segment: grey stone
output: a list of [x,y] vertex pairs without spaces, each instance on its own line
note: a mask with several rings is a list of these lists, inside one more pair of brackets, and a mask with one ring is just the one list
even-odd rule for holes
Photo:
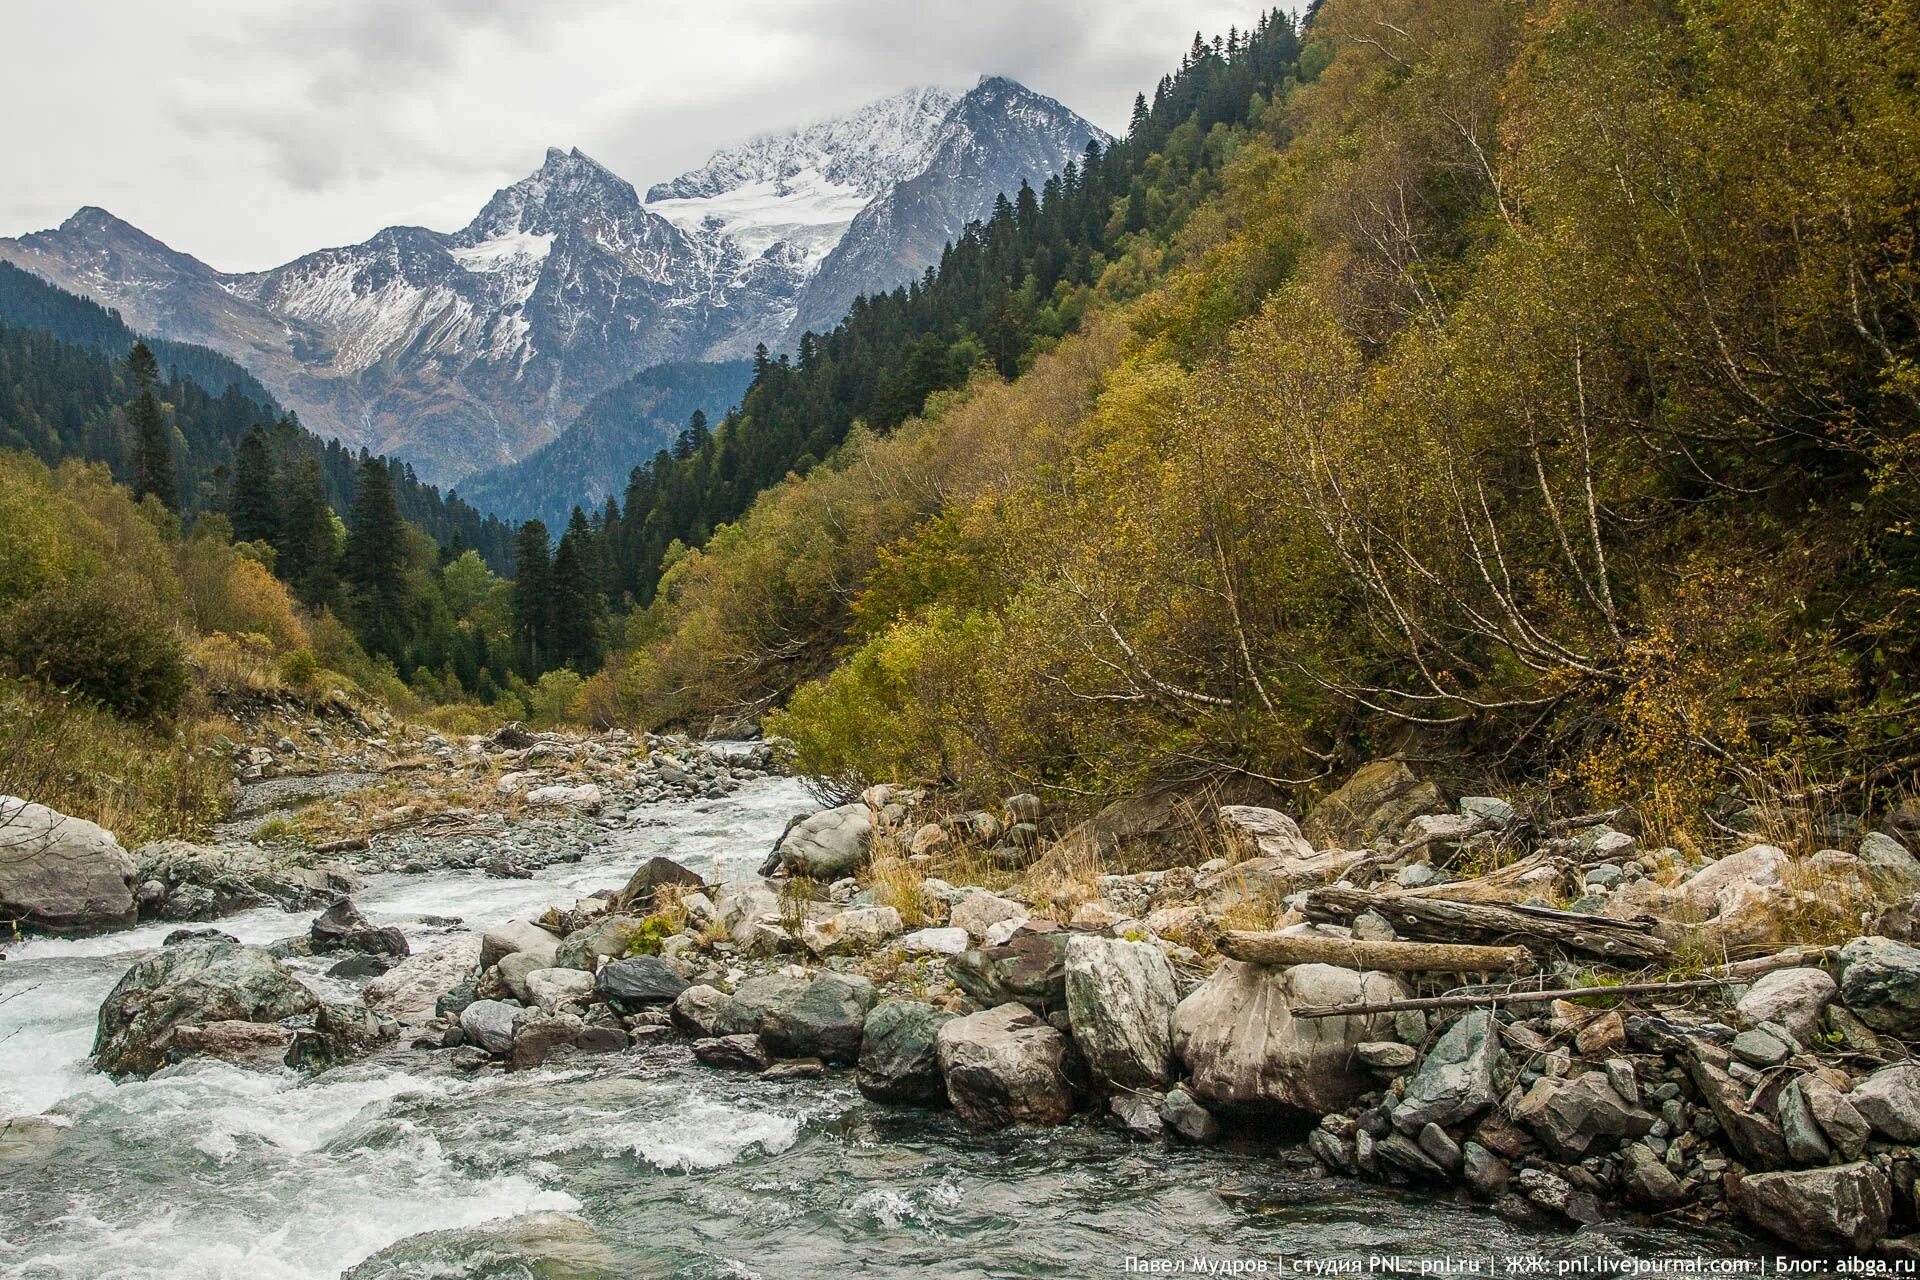
[[1814,1116],[1805,1094],[1805,1083],[1810,1077],[1803,1076],[1795,1078],[1780,1094],[1775,1107],[1790,1159],[1802,1164],[1827,1164],[1833,1153],[1824,1131]]
[[811,979],[772,975],[743,982],[714,1021],[719,1035],[758,1033],[773,1056],[787,1058],[818,1057],[827,1062],[845,1064],[857,1060],[864,1021],[877,999],[872,983],[863,977],[826,972]]
[[1760,977],[1736,1003],[1736,1010],[1748,1024],[1774,1022],[1786,1028],[1802,1046],[1816,1044],[1822,1015],[1838,994],[1837,984],[1825,970],[1810,966],[1776,970]]
[[995,1129],[1018,1123],[1061,1124],[1072,1115],[1079,1069],[1068,1040],[1022,1005],[1010,1004],[943,1023],[937,1034],[937,1055],[950,1099],[962,1119],[978,1128]]
[[983,891],[973,891],[952,905],[949,918],[951,926],[963,929],[971,938],[984,939],[988,930],[997,924],[1010,920],[1025,921],[1029,915],[1027,908],[1018,902]]
[[686,988],[673,1002],[670,1011],[673,1024],[688,1033],[702,1038],[713,1036],[722,1011],[732,998],[712,985],[701,984]]
[[1654,1116],[1630,1105],[1613,1090],[1603,1072],[1591,1071],[1570,1079],[1543,1077],[1534,1084],[1513,1109],[1514,1119],[1527,1126],[1555,1156],[1568,1161],[1585,1157],[1599,1138],[1634,1138],[1644,1136],[1654,1124]]
[[1370,910],[1359,913],[1354,919],[1351,926],[1352,935],[1356,940],[1367,941],[1391,941],[1396,939],[1397,935],[1390,922],[1383,916]]
[[579,969],[553,967],[534,970],[526,975],[524,983],[530,1002],[543,1010],[551,1011],[568,1004],[582,1003],[590,997],[594,988],[593,976]]
[[1396,881],[1402,888],[1420,888],[1430,883],[1437,877],[1434,868],[1426,861],[1416,861],[1402,868],[1396,875]]
[[1394,1041],[1368,1041],[1356,1046],[1355,1055],[1362,1064],[1377,1070],[1400,1071],[1412,1066],[1417,1061],[1418,1053],[1412,1046]]
[[1518,819],[1518,814],[1512,805],[1503,799],[1489,796],[1471,796],[1461,798],[1458,804],[1459,811],[1464,816],[1474,819],[1482,825],[1493,828],[1503,828],[1513,825]]
[[1846,1007],[1874,1030],[1905,1036],[1920,1033],[1920,950],[1883,937],[1856,938],[1841,949],[1838,962],[1840,996]]
[[1478,1142],[1468,1141],[1461,1145],[1462,1174],[1470,1189],[1483,1199],[1492,1199],[1506,1191],[1510,1177],[1510,1167],[1504,1159],[1494,1154]]
[[1630,1106],[1637,1107],[1641,1105],[1641,1097],[1634,1065],[1628,1058],[1610,1058],[1603,1063],[1603,1070],[1610,1087]]
[[459,1024],[466,1043],[480,1047],[492,1054],[503,1055],[511,1051],[515,1025],[527,1012],[523,1007],[492,1000],[478,1000],[468,1005],[459,1015]]
[[1416,1139],[1421,1150],[1446,1172],[1452,1173],[1460,1169],[1462,1157],[1460,1146],[1438,1125],[1430,1122],[1421,1129]]
[[601,998],[630,1009],[675,1002],[689,988],[687,982],[666,961],[654,956],[637,956],[608,962],[595,973],[593,979],[594,990]]
[[[1789,1161],[1785,1141],[1775,1120],[1750,1102],[1748,1088],[1731,1076],[1728,1069],[1732,1059],[1723,1048],[1701,1039],[1688,1045],[1687,1063],[1693,1083],[1711,1110],[1710,1120],[1718,1126],[1741,1159],[1751,1167],[1763,1169],[1778,1168]],[[1702,1118],[1696,1113],[1696,1123]]]
[[229,1021],[263,1024],[315,1011],[320,1001],[264,948],[219,941],[201,941],[165,948],[134,964],[109,993],[99,1012],[93,1050],[99,1069],[115,1076],[144,1077],[166,1065],[169,1034],[177,1027]]
[[1846,1100],[1873,1129],[1895,1142],[1906,1143],[1920,1142],[1920,1064],[1902,1063],[1881,1069],[1854,1087],[1846,1096]]
[[554,967],[552,959],[535,951],[514,952],[503,957],[495,968],[501,983],[514,998],[525,1004],[534,1003],[526,984],[527,977],[533,972]]
[[865,860],[872,833],[872,814],[864,802],[840,806],[810,815],[793,826],[784,834],[760,872],[766,876],[781,868],[821,881],[830,882],[855,872]]
[[1629,1144],[1622,1150],[1621,1185],[1627,1200],[1636,1207],[1648,1210],[1659,1210],[1671,1207],[1684,1199],[1684,1191],[1679,1181],[1650,1147],[1638,1142]]
[[22,928],[57,933],[82,933],[133,926],[137,915],[136,885],[139,879],[136,861],[107,830],[93,823],[17,797],[0,795],[0,916]]
[[1871,832],[1860,839],[1856,856],[1873,871],[1887,875],[1905,888],[1920,886],[1920,863],[1905,845],[1891,836],[1880,832]]
[[1404,1096],[1393,1112],[1394,1125],[1407,1132],[1416,1132],[1429,1122],[1447,1125],[1465,1121],[1491,1105],[1497,1097],[1495,1075],[1505,1059],[1490,1011],[1477,1008],[1460,1017],[1441,1035],[1407,1085]]
[[761,1072],[771,1064],[771,1056],[756,1034],[732,1034],[696,1039],[691,1046],[697,1059],[706,1065],[722,1069]]
[[1130,1093],[1113,1094],[1108,1101],[1109,1112],[1132,1137],[1142,1140],[1153,1140],[1163,1135],[1165,1125],[1160,1112],[1162,1100],[1158,1095]]
[[1165,954],[1154,944],[1076,933],[1067,940],[1065,971],[1066,1004],[1072,1035],[1096,1082],[1128,1088],[1163,1089],[1172,1079],[1172,1017],[1178,998],[1173,972]]
[[[1316,1128],[1307,1135],[1307,1144],[1310,1151],[1322,1165],[1331,1172],[1352,1175],[1358,1170],[1357,1158],[1346,1142],[1323,1128]],[[1156,1109],[1154,1118],[1158,1123],[1158,1114]]]
[[1824,1168],[1752,1174],[1737,1182],[1733,1202],[1752,1223],[1778,1237],[1795,1245],[1865,1249],[1885,1236],[1892,1208],[1892,1188],[1885,1174],[1871,1163],[1860,1162]]
[[1219,1123],[1210,1111],[1199,1103],[1186,1088],[1174,1088],[1165,1095],[1160,1105],[1160,1117],[1167,1128],[1186,1141],[1198,1145],[1206,1145],[1218,1141],[1221,1132]]
[[1383,1014],[1296,1021],[1289,1010],[1298,1005],[1340,1004],[1403,998],[1408,989],[1394,977],[1317,964],[1280,968],[1225,961],[1175,1008],[1175,1049],[1189,1071],[1188,1090],[1204,1104],[1224,1109],[1313,1118],[1344,1108],[1373,1081],[1355,1066],[1356,1045],[1382,1039],[1391,1021]]
[[1066,1001],[1065,962],[1067,945],[1072,934],[1050,921],[1029,921],[1018,926],[1004,943],[974,948],[948,962],[948,975],[962,990],[987,1006],[1018,1001],[1043,1014],[1064,1010]]
[[1778,1066],[1800,1049],[1787,1029],[1775,1023],[1762,1023],[1736,1035],[1730,1046],[1734,1055],[1750,1065],[1761,1068]]
[[1810,1074],[1795,1080],[1794,1086],[1834,1152],[1845,1161],[1858,1160],[1870,1136],[1871,1127],[1868,1121],[1853,1105],[1846,1094],[1831,1082],[1816,1074]]
[[518,953],[529,953],[542,962],[534,967],[550,967],[555,964],[560,941],[554,934],[529,921],[511,920],[486,932],[481,941],[479,961],[482,968],[494,967],[507,956]]
[[937,1044],[939,1031],[954,1015],[924,1002],[896,999],[879,1002],[866,1017],[859,1054],[856,1083],[863,1096],[883,1102],[939,1106],[947,1101],[945,1085],[940,1069]]
[[417,954],[412,955],[369,983],[361,995],[369,1008],[396,1018],[418,1021],[435,1016],[440,999],[472,975],[477,966],[481,950],[481,940],[471,935],[463,935],[437,944]]

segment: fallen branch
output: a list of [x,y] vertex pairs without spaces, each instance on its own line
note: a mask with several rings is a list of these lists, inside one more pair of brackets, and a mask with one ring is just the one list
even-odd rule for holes
[[1368,910],[1387,918],[1397,933],[1420,939],[1447,941],[1464,938],[1499,944],[1517,941],[1639,966],[1672,961],[1671,947],[1649,933],[1647,924],[1545,909],[1446,900],[1412,893],[1380,894],[1331,886],[1310,892],[1303,907],[1309,920],[1345,922]]
[[1525,948],[1404,941],[1371,941],[1289,935],[1267,932],[1228,931],[1218,940],[1217,949],[1231,959],[1254,964],[1279,966],[1313,963],[1384,972],[1494,973],[1532,970],[1532,956]]

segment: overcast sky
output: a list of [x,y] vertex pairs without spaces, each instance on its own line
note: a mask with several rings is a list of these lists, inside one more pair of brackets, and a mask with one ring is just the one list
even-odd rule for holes
[[1175,65],[1194,32],[1250,23],[1262,6],[1242,0],[376,0],[6,0],[0,14],[0,236],[54,226],[83,204],[99,205],[222,270],[262,269],[322,246],[358,242],[385,225],[463,226],[494,190],[537,168],[548,145],[578,146],[642,188],[695,166],[719,145],[840,112],[915,83],[967,88],[983,72],[1009,75],[1119,133],[1134,96]]

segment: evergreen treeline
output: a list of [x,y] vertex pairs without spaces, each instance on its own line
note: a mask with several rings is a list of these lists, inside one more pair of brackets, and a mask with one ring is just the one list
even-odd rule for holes
[[[137,434],[124,419],[127,405],[140,402],[125,359],[138,343],[151,352],[153,395],[164,410],[176,476],[178,508],[188,514],[224,507],[237,445],[255,425],[264,428],[278,469],[291,475],[303,455],[316,458],[331,507],[344,513],[351,502],[361,456],[336,441],[321,441],[280,408],[252,376],[219,353],[189,344],[139,339],[114,312],[66,292],[8,264],[0,262],[0,447],[27,450],[51,466],[69,458],[106,462],[117,480],[135,483],[133,442]],[[476,549],[498,571],[509,565],[510,527],[458,498],[420,482],[409,465],[388,460],[400,514],[445,547]]]
[[793,470],[804,473],[840,445],[856,420],[884,432],[919,412],[932,392],[961,386],[983,362],[1007,378],[1017,375],[1033,351],[1073,331],[1117,248],[1137,236],[1164,238],[1216,189],[1215,176],[1230,150],[1231,128],[1252,119],[1296,72],[1301,44],[1291,18],[1275,10],[1251,30],[1206,42],[1197,35],[1178,72],[1162,79],[1151,101],[1137,99],[1128,136],[1105,149],[1091,142],[1084,157],[1035,191],[1025,183],[1014,197],[1001,196],[989,220],[970,226],[921,280],[887,294],[858,299],[844,322],[827,335],[804,334],[793,359],[757,351],[752,382],[740,408],[719,426],[633,470],[611,544],[613,580],[639,603],[650,601],[670,546],[701,544],[718,525],[741,516],[757,494]]

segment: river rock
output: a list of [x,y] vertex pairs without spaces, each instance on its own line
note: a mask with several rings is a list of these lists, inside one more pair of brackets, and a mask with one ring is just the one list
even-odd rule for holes
[[647,909],[651,907],[657,890],[664,886],[677,886],[688,891],[700,889],[703,885],[701,877],[687,868],[665,857],[655,856],[640,865],[617,896],[616,902],[624,909]]
[[1203,1146],[1217,1141],[1221,1133],[1219,1122],[1208,1109],[1201,1105],[1186,1087],[1177,1087],[1167,1092],[1160,1103],[1160,1118],[1167,1129],[1190,1143]]
[[1738,1181],[1733,1196],[1734,1204],[1757,1226],[1792,1244],[1864,1249],[1885,1237],[1892,1208],[1892,1189],[1887,1176],[1871,1163],[1860,1162],[1824,1168],[1753,1174]]
[[1395,836],[1419,814],[1438,812],[1445,807],[1436,785],[1418,780],[1402,761],[1388,759],[1371,762],[1356,770],[1346,783],[1312,807],[1301,826],[1304,837],[1317,848],[1356,849],[1372,845],[1377,840]]
[[1359,1043],[1385,1038],[1393,1023],[1387,1014],[1302,1020],[1292,1018],[1291,1007],[1406,998],[1408,988],[1394,977],[1318,964],[1273,968],[1228,960],[1179,1004],[1174,1013],[1174,1046],[1191,1077],[1187,1087],[1202,1102],[1215,1108],[1316,1118],[1344,1108],[1372,1083],[1353,1057]]
[[900,947],[907,956],[936,955],[951,957],[961,955],[968,949],[969,939],[965,929],[956,927],[936,927],[920,929],[906,934],[900,938]]
[[201,1024],[181,1024],[171,1027],[163,1034],[160,1049],[168,1062],[189,1058],[210,1058],[262,1070],[271,1070],[281,1064],[296,1032],[281,1023],[257,1023],[238,1020],[223,1020]]
[[553,933],[530,921],[514,919],[487,931],[482,938],[479,963],[482,968],[493,967],[508,955],[525,952],[541,960],[541,967],[549,967],[555,964],[561,940]]
[[1856,938],[1843,947],[1838,957],[1840,996],[1847,1008],[1873,1029],[1907,1037],[1920,1033],[1920,950],[1882,937]]
[[463,1009],[459,1017],[459,1024],[466,1043],[480,1047],[495,1055],[504,1055],[512,1049],[515,1025],[528,1011],[522,1007],[495,1000],[476,1000]]
[[1490,1010],[1474,1009],[1459,1017],[1437,1040],[1408,1084],[1401,1102],[1393,1110],[1393,1123],[1404,1132],[1417,1133],[1427,1122],[1445,1125],[1461,1123],[1489,1107],[1498,1096],[1496,1077],[1504,1062],[1504,1054]]
[[1837,984],[1825,970],[1810,966],[1776,970],[1761,976],[1737,1002],[1736,1011],[1749,1023],[1774,1022],[1784,1027],[1803,1045],[1815,1044],[1821,1018],[1838,993]]
[[1161,1137],[1166,1127],[1160,1113],[1162,1098],[1151,1094],[1123,1092],[1108,1097],[1108,1112],[1132,1138],[1148,1141]]
[[777,974],[751,979],[741,984],[714,1022],[718,1035],[759,1034],[774,1057],[818,1057],[827,1062],[845,1064],[857,1060],[864,1023],[877,998],[872,983],[863,977],[828,972],[809,979]]
[[378,1012],[407,1021],[420,1021],[434,1016],[438,999],[472,974],[479,963],[482,947],[481,939],[471,934],[449,939],[406,959],[368,984],[363,993],[364,1003]]
[[264,948],[221,942],[197,942],[160,950],[135,964],[118,982],[100,1009],[93,1051],[100,1069],[112,1075],[143,1077],[165,1065],[163,1038],[174,1025],[235,1021],[267,1023],[311,1012],[319,1000]]
[[1672,1207],[1684,1198],[1684,1191],[1678,1180],[1657,1155],[1644,1144],[1636,1142],[1623,1147],[1621,1154],[1621,1186],[1629,1203],[1643,1210],[1656,1211]]
[[939,1030],[955,1015],[920,1001],[896,999],[879,1002],[867,1016],[863,1030],[856,1082],[862,1094],[877,1101],[906,1104],[937,1105],[948,1101],[940,1069],[937,1044]]
[[25,929],[67,934],[130,927],[137,919],[136,885],[138,881],[136,861],[108,831],[93,823],[17,797],[0,795],[0,915]]
[[742,1033],[696,1039],[692,1045],[692,1050],[698,1060],[707,1065],[721,1069],[762,1072],[771,1064],[772,1058],[757,1035]]
[[1513,1110],[1514,1119],[1527,1126],[1556,1157],[1569,1161],[1585,1158],[1598,1138],[1638,1138],[1652,1129],[1656,1117],[1629,1104],[1616,1092],[1603,1072],[1589,1071],[1571,1079],[1543,1077],[1536,1081]]
[[525,976],[524,985],[530,1002],[544,1010],[551,1011],[567,1004],[584,1003],[592,994],[595,988],[594,976],[578,969],[559,967],[532,970]]
[[1763,1069],[1779,1065],[1798,1051],[1799,1047],[1789,1032],[1777,1023],[1762,1023],[1736,1035],[1729,1046],[1734,1055],[1749,1065]]
[[362,1004],[329,1002],[321,1005],[309,1026],[294,1033],[283,1060],[288,1067],[311,1072],[323,1071],[358,1059],[397,1037],[397,1025],[389,1020],[385,1020]]
[[785,833],[761,870],[761,875],[769,875],[781,868],[822,881],[829,882],[854,873],[865,860],[872,829],[872,814],[865,803],[854,803],[815,813],[798,822]]
[[1748,1089],[1729,1074],[1730,1056],[1726,1050],[1702,1039],[1687,1044],[1688,1073],[1734,1151],[1753,1169],[1776,1169],[1786,1164],[1790,1158],[1777,1122],[1752,1099]]
[[529,790],[525,795],[525,802],[532,807],[573,807],[590,814],[599,812],[605,801],[599,786],[589,783],[576,785],[555,784]]
[[948,962],[949,977],[964,991],[988,1007],[1016,1000],[1043,1014],[1065,1009],[1065,959],[1070,933],[1051,921],[1041,920],[1019,924],[1004,943],[971,949]]
[[715,1034],[717,1020],[732,997],[712,985],[701,984],[686,988],[671,1002],[670,1015],[673,1024],[689,1034],[699,1037],[709,1037]]
[[800,941],[813,955],[860,954],[875,951],[902,932],[903,926],[899,911],[889,905],[851,908],[819,920],[807,920],[800,926]]
[[594,989],[602,998],[632,1011],[645,1006],[674,1003],[689,988],[688,983],[665,961],[655,956],[636,956],[609,962],[601,967],[594,978]]
[[[576,1043],[587,1029],[583,1020],[574,1014],[561,1012],[544,1012],[522,1017],[514,1027],[509,1057],[509,1069],[517,1071],[539,1067],[555,1049]],[[552,972],[576,973],[580,971],[556,970]]]
[[1845,1097],[1856,1112],[1870,1124],[1873,1130],[1898,1143],[1920,1143],[1920,1064],[1902,1063],[1881,1069],[1854,1087]]
[[404,933],[396,926],[375,927],[359,911],[350,898],[341,898],[316,917],[309,929],[309,941],[315,955],[346,951],[372,956],[403,958],[410,954],[410,947]]
[[550,959],[532,952],[517,952],[502,958],[496,969],[501,983],[512,996],[523,1003],[532,1004],[533,1000],[526,984],[529,975],[540,970],[555,967]]
[[575,1214],[542,1211],[478,1225],[412,1234],[385,1248],[344,1273],[341,1280],[401,1280],[416,1277],[538,1277],[542,1280],[587,1280],[624,1274],[618,1257],[589,1222]]
[[1025,922],[1029,917],[1028,909],[1022,904],[984,891],[977,890],[965,895],[952,905],[949,915],[949,924],[965,931],[972,938],[982,941],[993,926],[1006,921]]
[[1313,843],[1303,835],[1297,822],[1291,816],[1274,809],[1248,805],[1224,805],[1217,810],[1217,819],[1222,829],[1258,851],[1259,856],[1287,860],[1313,859],[1317,852]]
[[1772,845],[1757,844],[1709,863],[1696,872],[1681,887],[1680,898],[1688,907],[1705,916],[1716,916],[1733,911],[1748,897],[1752,889],[1773,890],[1781,886],[1781,877],[1791,860],[1784,850]]
[[745,945],[754,929],[763,916],[777,915],[780,906],[779,897],[762,881],[744,881],[721,884],[712,894],[718,922],[736,945]]
[[1131,1089],[1164,1089],[1172,1080],[1172,1016],[1179,999],[1173,973],[1165,954],[1153,944],[1078,933],[1068,938],[1065,962],[1065,999],[1072,1036],[1096,1082]]
[[1063,1124],[1074,1111],[1078,1066],[1068,1040],[1022,1005],[1009,1004],[944,1023],[937,1032],[937,1055],[949,1099],[964,1121],[978,1128],[995,1129],[1018,1123]]
[[611,914],[567,934],[556,949],[551,963],[557,967],[567,967],[592,972],[598,968],[602,961],[627,955],[641,931],[641,919],[631,915]]
[[1827,1145],[1845,1161],[1858,1159],[1872,1133],[1870,1124],[1838,1086],[1818,1073],[1810,1073],[1797,1078],[1785,1093],[1796,1094],[1825,1138]]
[[1880,832],[1872,832],[1862,837],[1858,847],[1858,857],[1871,871],[1891,880],[1900,887],[1910,890],[1920,886],[1920,862],[1907,847],[1895,838]]

